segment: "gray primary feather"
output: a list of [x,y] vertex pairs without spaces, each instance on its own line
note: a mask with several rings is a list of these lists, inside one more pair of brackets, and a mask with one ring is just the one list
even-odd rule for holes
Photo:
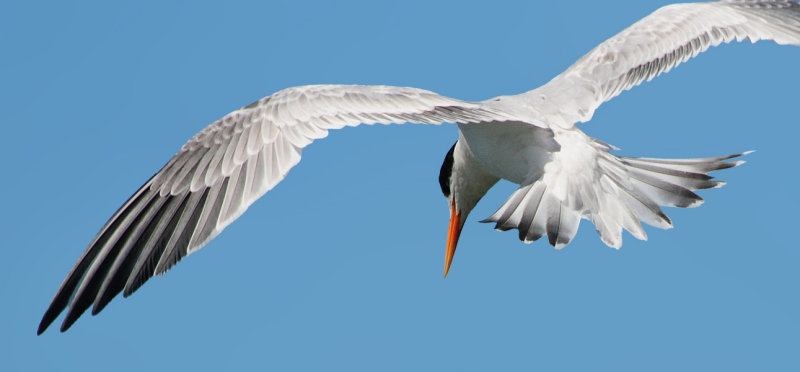
[[173,158],[125,203],[106,224],[75,265],[62,284],[40,323],[39,333],[43,332],[65,308],[69,308],[61,331],[68,329],[86,309],[94,303],[93,313],[99,312],[121,290],[127,297],[153,276],[164,273],[184,257],[203,246],[246,210],[248,206],[282,180],[291,168],[299,162],[302,149],[316,139],[326,137],[328,130],[361,124],[385,124],[411,122],[433,124],[448,122],[465,124],[486,121],[503,121],[509,119],[505,114],[478,104],[444,97],[422,89],[381,86],[318,85],[288,88],[235,111],[213,123],[189,140]]

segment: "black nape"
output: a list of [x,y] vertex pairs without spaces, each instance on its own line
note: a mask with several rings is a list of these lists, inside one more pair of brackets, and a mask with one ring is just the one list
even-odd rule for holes
[[450,149],[446,155],[440,170],[439,179],[439,183],[443,193],[446,198],[450,198],[449,197],[451,193],[450,186],[450,182],[454,160],[454,151],[456,144],[454,144]]

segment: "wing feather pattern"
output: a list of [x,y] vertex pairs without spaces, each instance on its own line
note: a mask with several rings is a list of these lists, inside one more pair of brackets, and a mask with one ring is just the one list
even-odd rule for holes
[[780,44],[800,45],[800,2],[781,0],[733,0],[707,3],[675,4],[660,9],[595,48],[544,86],[510,100],[499,98],[481,103],[465,102],[415,88],[379,86],[313,85],[285,89],[225,115],[195,135],[109,219],[68,273],[39,324],[40,335],[64,310],[68,310],[60,330],[67,330],[91,305],[93,314],[102,310],[117,294],[130,295],[153,276],[164,273],[189,254],[203,247],[248,208],[253,202],[280,182],[300,160],[303,147],[327,135],[329,130],[362,124],[418,123],[431,124],[522,120],[554,131],[562,149],[554,153],[542,176],[522,185],[488,221],[496,222],[498,230],[519,229],[519,238],[530,242],[546,235],[553,246],[563,247],[575,236],[581,217],[592,220],[605,244],[619,248],[623,228],[641,240],[647,238],[639,222],[666,228],[672,223],[659,206],[693,207],[702,201],[692,190],[722,186],[722,182],[712,180],[706,173],[741,164],[726,157],[698,159],[656,159],[619,157],[609,154],[610,146],[588,138],[572,138],[583,134],[571,129],[575,123],[588,121],[599,106],[622,92],[673,68],[713,46],[734,41],[772,40]]
[[567,245],[575,236],[582,218],[593,221],[603,243],[618,249],[622,243],[622,229],[627,230],[636,238],[643,240],[647,238],[640,222],[664,229],[672,228],[672,222],[659,207],[664,206],[688,208],[700,205],[704,201],[693,190],[721,187],[723,182],[714,180],[706,173],[739,165],[743,161],[725,161],[748,153],[714,158],[682,159],[658,159],[619,157],[610,153],[610,146],[571,129],[561,130],[556,128],[554,137],[561,149],[552,153],[551,158],[544,168],[544,174],[526,182],[491,216],[482,222],[494,222],[498,230],[519,229],[519,240],[532,242],[546,235],[551,245],[559,249]]
[[254,201],[281,181],[292,167],[300,161],[302,149],[313,141],[327,136],[329,130],[362,124],[385,124],[411,122],[428,124],[467,123],[510,120],[507,115],[481,104],[451,99],[422,89],[382,86],[315,85],[285,89],[232,112],[208,126],[189,140],[173,158],[132,196],[110,219],[87,248],[62,283],[40,324],[38,332],[42,333],[63,310],[68,309],[61,331],[65,331],[93,304],[92,314],[99,313],[120,291],[127,297],[153,276],[166,272],[185,256],[201,248],[244,212]]
[[713,46],[734,41],[748,41],[771,40],[783,45],[788,44],[800,46],[800,2],[785,0],[741,0],[701,3],[672,4],[661,8],[599,45],[580,59],[565,71],[544,85],[522,95],[525,100],[534,105],[547,123],[567,128],[572,127],[575,123],[589,121],[599,106],[624,91],[650,80],[695,56]]

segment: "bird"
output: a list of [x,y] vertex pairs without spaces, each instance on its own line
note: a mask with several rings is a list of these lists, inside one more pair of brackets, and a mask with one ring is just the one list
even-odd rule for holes
[[520,185],[493,214],[480,222],[494,223],[497,230],[518,230],[520,240],[529,244],[543,237],[558,250],[571,243],[583,218],[594,224],[601,241],[612,248],[621,248],[623,229],[641,241],[648,239],[642,223],[667,230],[673,224],[660,207],[697,207],[704,200],[693,191],[721,187],[726,183],[714,179],[709,173],[743,164],[737,158],[750,152],[715,157],[684,159],[635,158],[613,154],[620,149],[580,131],[576,124],[589,122],[599,105],[644,82],[650,80],[714,46],[735,41],[770,40],[782,45],[800,46],[800,2],[787,0],[725,0],[700,3],[681,3],[664,6],[594,48],[567,69],[539,88],[517,95],[500,96],[479,102],[469,102],[410,87],[351,85],[311,85],[286,88],[233,111],[214,122],[188,140],[173,157],[114,213],[80,256],[56,292],[39,325],[37,334],[41,334],[66,310],[60,331],[67,331],[90,306],[96,315],[117,295],[130,296],[153,276],[164,274],[185,257],[203,247],[251,205],[280,182],[300,160],[303,149],[332,130],[364,124],[457,124],[458,138],[446,154],[437,179],[450,211],[443,274],[448,275],[463,226],[474,206],[501,178]]

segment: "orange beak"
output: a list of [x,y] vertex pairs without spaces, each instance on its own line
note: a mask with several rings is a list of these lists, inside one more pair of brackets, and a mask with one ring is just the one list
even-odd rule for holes
[[461,231],[461,214],[456,212],[455,204],[451,202],[451,214],[449,226],[445,259],[444,276],[446,279],[453,258]]

